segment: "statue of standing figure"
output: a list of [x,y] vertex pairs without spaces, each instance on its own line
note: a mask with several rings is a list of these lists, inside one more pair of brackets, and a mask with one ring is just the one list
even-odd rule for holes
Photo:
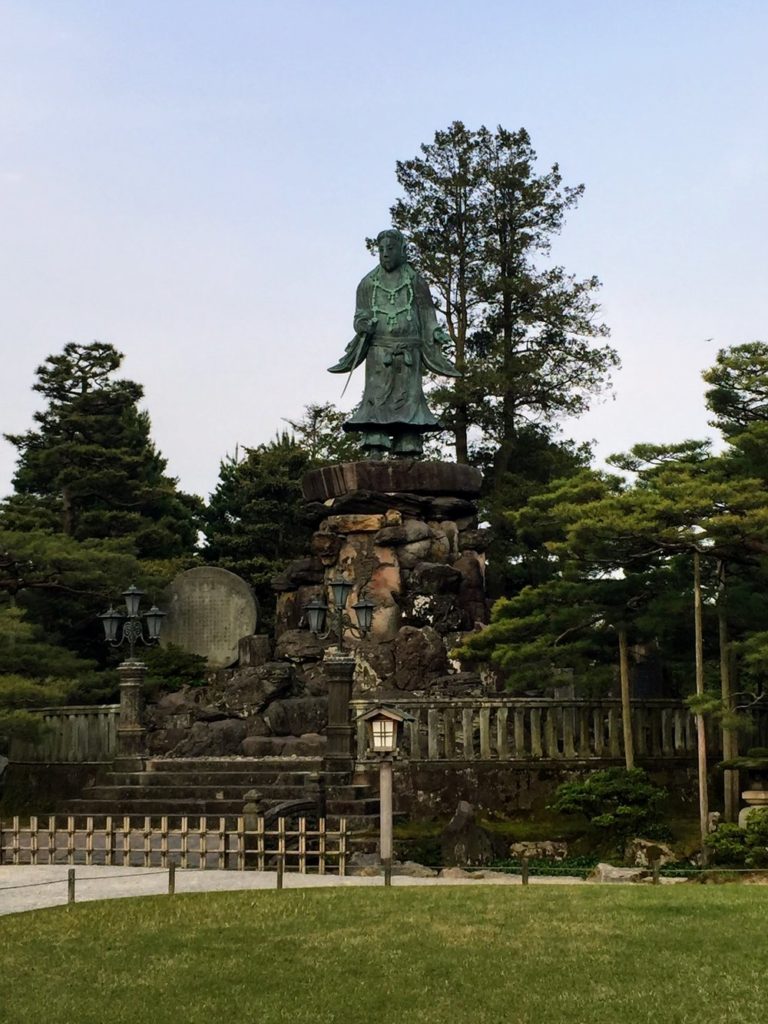
[[426,282],[408,262],[404,236],[396,229],[381,231],[377,238],[379,265],[362,279],[357,290],[354,326],[356,333],[340,361],[328,370],[333,373],[350,373],[365,360],[365,386],[361,402],[343,426],[346,431],[362,433],[362,445],[369,459],[380,459],[389,454],[403,458],[418,458],[422,455],[424,433],[442,430],[441,425],[429,408],[424,395],[422,381],[425,370],[444,376],[459,377],[460,373],[444,354],[441,347],[450,339],[437,322],[434,304]]

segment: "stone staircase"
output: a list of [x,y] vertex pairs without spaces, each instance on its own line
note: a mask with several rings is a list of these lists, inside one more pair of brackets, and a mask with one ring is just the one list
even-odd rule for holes
[[243,814],[245,803],[257,803],[260,813],[275,815],[285,806],[286,814],[298,812],[300,803],[306,804],[305,813],[324,811],[326,816],[345,816],[350,829],[367,830],[378,826],[378,795],[371,787],[351,784],[348,773],[324,771],[321,758],[293,756],[289,758],[270,757],[256,758],[232,757],[210,758],[150,758],[142,771],[110,771],[98,783],[84,790],[80,799],[70,802],[69,811],[75,815],[104,816],[142,815],[151,817],[193,815],[236,817]]

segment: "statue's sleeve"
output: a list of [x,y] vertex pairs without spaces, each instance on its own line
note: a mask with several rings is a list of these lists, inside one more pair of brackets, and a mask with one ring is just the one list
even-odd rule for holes
[[367,278],[364,278],[358,286],[356,296],[356,307],[354,319],[354,327],[356,334],[347,345],[343,357],[335,364],[329,368],[329,372],[336,373],[350,372],[363,362],[369,348],[370,337],[360,337],[368,326],[371,316],[371,289]]
[[461,373],[451,361],[444,355],[441,345],[435,340],[435,333],[439,328],[433,299],[426,282],[420,275],[416,275],[413,283],[414,293],[419,307],[421,323],[422,357],[424,364],[428,370],[442,376],[460,377]]
[[356,332],[360,332],[366,330],[372,317],[372,289],[368,274],[361,281],[358,286],[356,294],[356,306],[353,325]]

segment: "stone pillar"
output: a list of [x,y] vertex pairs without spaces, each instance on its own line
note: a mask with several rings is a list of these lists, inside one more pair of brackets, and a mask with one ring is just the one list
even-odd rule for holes
[[324,659],[328,689],[328,724],[326,730],[327,742],[325,759],[328,770],[347,771],[351,770],[353,757],[352,749],[353,726],[350,720],[350,703],[355,665],[355,659],[348,654],[333,649],[326,652]]
[[146,737],[143,722],[143,701],[142,688],[146,667],[145,663],[134,660],[127,660],[117,668],[120,675],[120,702],[119,723],[117,729],[117,755],[115,763],[118,768],[125,770],[143,770],[143,760],[146,753]]

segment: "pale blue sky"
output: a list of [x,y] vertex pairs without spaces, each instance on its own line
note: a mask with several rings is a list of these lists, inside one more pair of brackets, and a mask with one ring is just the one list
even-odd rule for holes
[[[339,400],[340,379],[325,372],[349,340],[355,284],[372,265],[362,240],[388,224],[388,207],[397,194],[394,166],[452,121],[529,129],[543,168],[558,160],[566,182],[588,187],[555,247],[555,258],[578,275],[599,274],[603,312],[625,366],[614,378],[615,397],[564,430],[571,437],[596,440],[601,455],[643,440],[673,440],[706,432],[700,375],[719,347],[768,336],[765,294],[768,160],[768,0],[612,0],[402,3],[136,0],[0,0],[0,430],[20,432],[32,424],[34,367],[69,341],[108,340],[126,354],[125,373],[143,383],[158,445],[185,489],[205,494],[215,486],[220,458],[238,445],[257,445],[312,401]],[[0,440],[0,494],[9,490],[15,451]],[[354,378],[345,399],[360,397],[361,382]]]

